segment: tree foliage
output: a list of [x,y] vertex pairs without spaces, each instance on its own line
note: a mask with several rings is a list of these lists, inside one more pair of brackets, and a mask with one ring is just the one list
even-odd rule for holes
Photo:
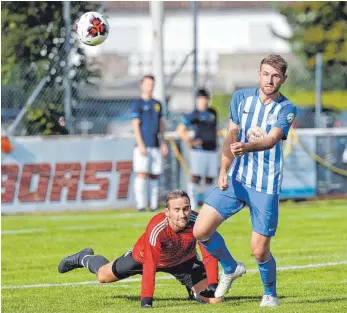
[[[80,84],[87,83],[90,77],[99,75],[98,71],[90,68],[83,50],[74,36],[72,29],[64,30],[63,1],[30,1],[24,2],[8,1],[2,3],[1,19],[2,35],[1,39],[2,47],[2,66],[1,70],[2,78],[2,107],[23,107],[25,102],[39,82],[44,76],[48,76],[48,81],[35,102],[31,111],[26,116],[26,121],[30,128],[39,130],[50,129],[50,125],[57,123],[51,117],[60,114],[59,109],[62,105],[64,92],[64,77],[66,77],[66,68],[69,61],[69,74],[72,84],[72,96],[74,100],[78,100],[78,89]],[[98,2],[77,2],[71,2],[71,26],[84,13],[88,11],[97,11]],[[65,31],[72,32],[70,58],[67,63],[67,52],[65,38]],[[40,119],[40,123],[36,128],[32,125],[39,120],[32,117],[43,113],[46,117]],[[42,126],[43,120],[47,120],[47,125]],[[46,110],[47,104],[50,104],[50,110]]]
[[[315,65],[315,57],[318,52],[323,52],[324,72],[324,76],[329,78],[324,85],[325,89],[335,88],[336,89],[347,88],[347,2],[343,1],[339,2],[319,2],[314,1],[310,2],[287,2],[287,5],[278,4],[278,8],[280,12],[284,16],[291,27],[293,32],[291,37],[285,38],[291,45],[295,53],[304,58],[308,69],[313,70]],[[282,38],[281,34],[275,34]]]
[[[63,14],[63,1],[31,1],[25,2],[7,1],[2,3],[2,19],[1,23],[2,31],[2,78],[5,83],[11,81],[11,77],[18,81],[19,79],[30,80],[37,78],[34,76],[45,73],[42,69],[49,70],[53,73],[59,72],[52,70],[55,66],[48,67],[47,64],[57,60],[56,56],[59,55],[60,62],[63,58],[63,49],[65,42],[65,32]],[[95,10],[97,3],[89,2],[71,2],[71,20],[74,21],[83,13],[87,11]],[[77,42],[74,41],[72,45],[75,50],[74,52],[84,58],[83,50],[79,48]],[[81,62],[81,64],[73,65],[77,69],[86,65]],[[58,64],[63,68],[65,64]],[[43,64],[47,66],[39,66]]]

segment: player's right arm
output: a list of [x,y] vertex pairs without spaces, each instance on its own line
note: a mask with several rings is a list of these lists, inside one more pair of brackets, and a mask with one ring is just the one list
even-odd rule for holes
[[141,110],[141,101],[137,100],[133,102],[132,109],[132,125],[137,145],[142,155],[146,155],[146,146],[143,139],[141,132],[141,119],[142,115]]
[[157,221],[152,219],[148,226],[146,230],[145,236],[144,247],[144,253],[143,272],[141,286],[141,307],[146,307],[143,305],[151,306],[152,304],[155,287],[155,278],[157,266],[159,262],[160,258],[161,244],[161,239],[163,227],[163,221]]
[[235,156],[232,153],[230,149],[230,145],[235,142],[237,142],[239,131],[239,124],[238,107],[240,103],[240,99],[237,91],[233,95],[232,99],[230,103],[230,119],[228,131],[224,141],[221,159],[221,163],[220,172],[218,183],[221,190],[224,190],[228,188],[228,177],[227,172]]
[[184,117],[183,122],[178,125],[176,131],[181,140],[182,140],[191,148],[196,145],[200,145],[201,144],[201,140],[197,139],[198,140],[192,140],[192,138],[190,136],[188,129],[188,127],[192,126],[193,122],[193,113],[189,113],[191,114],[186,114]]

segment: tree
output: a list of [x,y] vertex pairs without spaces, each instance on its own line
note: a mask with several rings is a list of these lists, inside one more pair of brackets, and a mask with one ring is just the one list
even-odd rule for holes
[[[64,28],[63,1],[32,1],[24,2],[8,1],[2,3],[2,36],[1,40],[2,44],[2,91],[7,92],[6,102],[2,101],[3,107],[23,107],[25,101],[43,77],[48,75],[48,81],[34,105],[37,108],[44,109],[49,103],[61,108],[64,91],[63,83],[67,64],[65,46],[65,31],[73,32]],[[78,88],[81,83],[88,83],[90,77],[99,76],[98,71],[89,67],[83,50],[76,39],[72,38],[71,42],[70,77],[72,81],[72,92],[73,98],[78,99]],[[73,24],[84,12],[97,10],[98,2],[71,2],[71,20]],[[9,90],[15,91],[9,94]]]
[[291,37],[285,38],[273,30],[276,35],[286,40],[291,44],[293,51],[304,59],[309,70],[313,71],[315,64],[315,57],[318,52],[323,52],[324,72],[324,77],[330,78],[324,81],[323,88],[327,90],[336,89],[347,89],[347,2],[343,1],[340,2],[289,2],[285,5],[281,4],[277,6],[280,12],[286,19],[289,24],[292,28],[293,33]]

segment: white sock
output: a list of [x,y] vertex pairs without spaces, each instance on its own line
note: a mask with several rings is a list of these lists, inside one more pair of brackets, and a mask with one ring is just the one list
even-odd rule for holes
[[153,211],[154,210],[158,208],[159,190],[159,179],[150,179],[149,181],[149,185],[150,203],[150,207]]
[[135,179],[134,188],[135,193],[136,207],[138,210],[141,209],[146,209],[147,207],[148,202],[147,191],[147,180],[140,177],[136,177]]
[[198,187],[199,185],[195,183],[191,182],[189,182],[188,185],[188,194],[190,198],[191,208],[194,212],[197,208],[198,202]]
[[211,194],[214,189],[215,188],[213,184],[205,184],[204,193],[204,201],[206,201],[206,200],[210,194]]

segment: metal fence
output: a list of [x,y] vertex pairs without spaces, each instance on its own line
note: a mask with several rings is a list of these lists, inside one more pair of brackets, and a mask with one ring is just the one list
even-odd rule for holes
[[[139,94],[139,76],[119,77],[113,81],[105,79],[103,75],[102,67],[97,58],[87,57],[76,43],[76,38],[72,38],[70,43],[73,48],[67,56],[65,39],[61,38],[56,40],[56,44],[52,51],[41,50],[42,59],[38,62],[14,67],[7,79],[3,79],[1,87],[2,119],[3,129],[9,129],[11,135],[98,134],[130,132],[131,103]],[[315,72],[298,65],[290,68],[288,80],[282,88],[283,93],[296,103],[300,101],[302,105],[312,106],[312,109],[303,110],[297,120],[305,124],[299,127],[314,127],[314,108],[316,87],[315,82]],[[340,90],[341,82],[347,74],[340,70],[336,72],[335,76],[329,77],[323,66],[322,71],[322,91],[328,91]],[[220,127],[228,124],[228,105],[230,101],[231,94],[222,94],[222,98],[214,95],[211,101],[220,113]],[[174,130],[183,113],[175,112],[168,112],[168,130]],[[337,91],[330,101],[340,109],[347,108],[347,103],[343,103],[343,99],[339,97]],[[323,118],[329,120],[321,126],[334,126],[334,122],[338,117],[323,111]],[[67,82],[71,88],[71,100],[69,104],[70,112],[66,115],[66,98]],[[175,78],[180,69],[178,63],[177,71],[173,71]],[[218,81],[218,73],[213,73],[213,77]],[[131,69],[133,65],[130,61],[127,66]],[[190,67],[189,61],[182,66]],[[167,82],[172,81],[171,77],[167,77]]]
[[[121,122],[130,119],[130,107],[135,95],[131,96],[122,95],[113,97],[97,97],[100,86],[101,75],[96,59],[87,59],[80,47],[75,44],[75,38],[71,39],[72,48],[67,56],[64,39],[57,39],[56,46],[51,52],[41,49],[42,61],[29,64],[25,64],[20,67],[13,68],[7,80],[3,80],[1,85],[2,123],[4,129],[10,127],[11,135],[66,134],[103,134],[112,131],[112,125],[117,121]],[[71,89],[71,94],[69,103],[70,111],[67,116],[66,105],[66,97],[67,83]]]

